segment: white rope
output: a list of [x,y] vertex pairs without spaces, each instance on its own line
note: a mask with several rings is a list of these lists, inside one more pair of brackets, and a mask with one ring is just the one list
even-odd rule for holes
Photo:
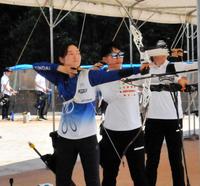
[[[37,3],[46,21],[49,26],[50,26],[50,23],[47,17],[44,12],[44,8],[42,8],[38,1],[39,0],[36,0]],[[49,0],[46,0],[43,7],[45,7],[45,6]]]
[[76,5],[77,7],[79,3],[80,5],[80,1],[78,1],[72,8],[72,9],[67,12],[60,20],[55,23],[54,27],[56,27],[65,17],[69,15],[74,8],[76,8]]
[[125,19],[125,17],[123,17],[117,29],[116,33],[115,33],[113,38],[112,41],[114,41],[116,37],[119,32],[119,30],[120,30],[123,23]]
[[194,33],[187,36],[186,31],[185,34],[186,38],[191,39],[192,38],[192,34],[194,39],[197,37],[197,27]]
[[152,13],[145,21],[138,26],[138,30],[139,29],[146,23],[147,23],[150,18],[154,16],[155,13]]
[[[31,33],[30,33],[28,38],[25,43],[24,47],[22,49],[22,51],[21,51],[19,56],[15,64],[16,66],[18,64],[21,59],[22,56],[29,42],[36,27],[39,21],[42,14],[41,11],[34,25],[32,31],[31,29]],[[13,85],[14,89],[16,89],[17,81],[18,72],[14,74],[14,81]],[[45,1],[44,6],[46,5],[47,1]]]
[[28,37],[28,39],[27,39],[25,44],[18,58],[16,63],[14,64],[17,65],[18,64],[27,46],[30,40],[37,25],[41,17],[42,13],[40,11],[40,14],[37,19],[34,25],[32,30],[31,31],[31,32]]
[[[103,122],[104,122],[104,118],[102,115],[102,120],[101,124],[103,128],[103,129],[105,132],[107,136],[108,137],[111,144],[116,154],[120,161],[121,163],[122,159],[120,155],[119,154],[119,153],[116,148],[115,145],[112,140],[110,136],[107,131],[108,130],[104,127]],[[91,103],[95,113],[97,114],[97,113],[96,109],[92,103]]]
[[184,24],[185,25],[181,34],[179,38],[176,43],[175,42],[174,48],[179,44],[177,43],[181,40],[179,39],[182,39],[181,44],[181,49],[183,45],[184,34],[186,29],[186,25]]
[[81,31],[79,42],[78,46],[79,50],[81,45],[82,39],[82,38],[84,30],[86,18],[86,12],[84,15],[83,22],[82,26]]
[[54,22],[54,26],[55,24],[59,18],[62,12],[67,1],[68,0],[64,0],[66,1],[64,2],[62,7],[59,12]]
[[106,133],[107,137],[108,137],[111,144],[114,150],[120,161],[121,162],[122,160],[121,155],[120,157],[119,153],[116,148],[115,145],[112,140],[110,136],[107,131],[108,130],[104,127],[103,123],[102,126],[104,130]]
[[181,25],[178,31],[172,44],[170,49],[174,48],[176,46],[175,43],[178,37],[180,32],[181,32],[181,30],[184,25],[185,24],[181,24]]

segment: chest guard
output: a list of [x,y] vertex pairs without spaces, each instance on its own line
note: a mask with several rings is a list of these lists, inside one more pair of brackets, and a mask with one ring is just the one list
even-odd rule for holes
[[[174,74],[172,75],[168,75],[161,77],[159,77],[159,81],[165,84],[172,83],[174,83],[176,75]],[[171,74],[169,73],[175,73],[176,72],[175,65],[171,63],[168,63],[166,67],[166,69],[165,73]]]
[[95,100],[96,94],[95,88],[91,86],[90,82],[89,81],[89,70],[84,69],[84,70],[81,71],[78,78],[77,83],[76,92],[74,98],[73,97],[74,102],[82,104],[85,103],[93,102]]

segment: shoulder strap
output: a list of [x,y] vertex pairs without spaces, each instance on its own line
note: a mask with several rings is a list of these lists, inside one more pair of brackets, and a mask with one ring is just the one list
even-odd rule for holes
[[166,73],[175,73],[176,72],[175,65],[173,63],[169,63],[166,68]]

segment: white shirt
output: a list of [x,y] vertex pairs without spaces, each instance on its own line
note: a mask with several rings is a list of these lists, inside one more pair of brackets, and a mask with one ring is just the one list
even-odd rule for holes
[[39,74],[37,74],[35,78],[35,90],[40,91],[46,93],[47,87],[46,83],[46,79],[42,76]]
[[[176,111],[170,92],[166,91],[156,92],[157,91],[152,91],[151,94],[148,111],[147,116],[147,118],[156,119],[177,119],[177,115]],[[167,61],[162,65],[160,67],[156,66],[150,68],[150,73],[153,74],[157,74],[164,73],[166,72],[166,68],[169,62],[170,61]],[[180,94],[180,92],[178,92],[178,104],[179,118],[182,118],[183,116],[182,105]],[[154,84],[162,84],[166,83],[166,81],[162,81],[158,78],[152,78],[151,83]],[[175,81],[177,81],[177,78],[175,78]],[[170,82],[168,81],[167,81],[168,83]]]
[[1,91],[2,93],[7,95],[10,96],[12,95],[12,93],[4,88],[5,87],[10,87],[10,83],[9,78],[4,72],[4,74],[1,79]]
[[104,127],[111,130],[118,131],[126,131],[135,129],[141,127],[141,121],[139,109],[139,98],[137,90],[134,86],[126,84],[121,81],[113,81],[115,82],[106,83],[98,86],[98,87],[102,94],[103,98],[108,104],[105,115]]

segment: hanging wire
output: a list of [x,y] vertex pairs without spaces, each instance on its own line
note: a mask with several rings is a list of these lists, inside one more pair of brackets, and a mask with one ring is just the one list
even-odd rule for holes
[[46,0],[43,6],[43,8],[38,1],[39,0],[36,0],[37,3],[46,21],[49,26],[50,26],[50,23],[48,19],[47,18],[47,17],[44,12],[44,8],[49,0]]
[[[42,13],[41,11],[34,25],[32,31],[31,29],[31,33],[30,33],[28,38],[18,58],[15,64],[16,65],[18,64],[28,44],[37,25],[41,17]],[[17,72],[14,74],[14,78],[13,87],[16,91],[17,89],[17,80],[19,76],[18,77],[19,72]],[[16,102],[16,95],[14,98],[14,102],[12,106],[12,109],[14,113],[14,110]],[[46,0],[44,4],[44,6],[45,6],[48,0]],[[43,10],[41,7],[40,9],[43,11]]]
[[41,11],[34,25],[32,30],[31,31],[31,32],[28,37],[28,39],[27,39],[23,48],[15,64],[16,66],[18,64],[27,46],[33,34],[33,32],[34,32],[37,25],[41,17],[41,15],[44,13],[42,13],[44,8],[46,5],[48,1],[49,0],[46,0],[43,6],[43,8],[40,6]]
[[174,47],[176,47],[177,46],[179,41],[180,41],[181,38],[182,40],[181,48],[183,46],[184,34],[186,32],[186,28],[187,28],[185,24],[184,25],[182,33],[176,43]]
[[34,32],[37,25],[42,15],[41,11],[40,14],[37,19],[34,25],[32,30],[31,31],[30,35],[29,35],[27,40],[26,41],[26,42],[18,58],[16,63],[14,64],[17,65],[21,59],[22,56],[31,38],[33,34],[33,32]]
[[149,18],[150,20],[152,16],[153,17],[155,14],[156,13],[152,13],[144,22],[143,20],[143,24],[142,22],[138,27],[139,30],[144,24],[148,22]]
[[187,11],[185,11],[185,22],[183,23],[182,24],[177,34],[177,37],[175,38],[177,38],[182,28],[183,30],[179,38],[179,40],[178,38],[176,44],[174,41],[171,47],[172,50],[172,46],[174,48],[177,48],[175,47],[179,44],[178,43],[180,40],[181,38],[181,46],[179,47],[183,49],[184,35],[185,32],[187,27],[186,24],[187,24],[187,20],[188,16],[187,15]]
[[[142,10],[141,9],[139,14],[138,12],[138,17],[136,19],[136,23],[135,21],[136,25],[138,25],[139,19],[142,14]],[[129,10],[130,14],[132,13],[130,12]]]
[[[103,123],[104,125],[104,119],[100,122],[102,123],[100,124],[103,128],[103,129],[105,132],[114,150],[116,154],[120,161],[121,163],[122,159],[115,145],[107,131],[108,130],[104,127]],[[98,114],[96,109],[92,103],[91,104],[93,109],[96,115]],[[101,117],[103,118],[105,117]]]
[[[181,47],[182,49],[183,44],[184,34],[186,30],[186,26],[187,25],[183,24],[183,29],[182,33],[181,33],[179,38],[177,40],[173,47],[174,48],[179,44],[177,43],[181,40],[179,39],[182,39]],[[171,48],[172,48],[172,47],[171,46]]]
[[54,22],[54,25],[56,23],[60,16],[62,12],[67,1],[68,0],[65,0],[65,1],[57,16]]
[[192,38],[192,34],[194,39],[197,37],[197,27],[194,33],[187,36],[185,32],[185,37],[186,35],[188,39],[191,39]]
[[76,8],[76,5],[77,7],[79,3],[80,5],[80,1],[78,1],[72,8],[72,9],[67,12],[60,20],[55,23],[54,27],[56,27],[65,17],[69,15],[74,8]]
[[184,39],[184,35],[183,33],[181,40],[181,48],[183,48]]
[[181,25],[178,31],[172,44],[170,49],[174,48],[175,43],[178,37],[180,32],[181,32],[181,30],[184,25],[185,24],[181,24]]
[[118,28],[117,29],[116,33],[115,33],[113,38],[112,41],[114,41],[115,40],[118,33],[119,33],[119,29],[120,30],[122,25],[125,20],[125,17],[123,17],[120,23]]
[[174,41],[173,43],[171,47],[171,50],[173,45],[173,48],[175,48],[182,37],[181,47],[182,49],[183,43],[183,38],[184,40],[183,36],[184,38],[184,33],[186,29],[186,23],[187,15],[185,12],[185,23],[182,23],[182,24],[177,34],[177,37],[174,39],[176,40],[182,28],[183,28],[182,34],[180,36],[176,43],[177,44],[173,44],[176,42]]
[[81,41],[82,43],[82,38],[84,30],[86,17],[86,13],[84,13],[83,24],[82,25],[80,37],[78,47],[80,50]]
[[[24,47],[22,49],[22,51],[21,51],[19,56],[15,64],[16,66],[18,64],[21,59],[22,55],[23,55],[26,48],[30,40],[37,25],[41,17],[42,13],[41,11],[34,25],[32,30],[31,31],[31,32],[28,37],[28,38],[25,43]],[[16,89],[17,81],[18,73],[17,71],[14,75],[14,79],[13,88]],[[48,0],[46,0],[44,4],[44,7],[46,5],[47,1]]]
[[121,162],[123,162],[123,166],[124,164],[123,160],[118,151],[113,141],[108,133],[107,129],[105,128],[103,124],[102,125],[102,126],[107,136],[108,137],[111,144],[116,154],[120,161]]

